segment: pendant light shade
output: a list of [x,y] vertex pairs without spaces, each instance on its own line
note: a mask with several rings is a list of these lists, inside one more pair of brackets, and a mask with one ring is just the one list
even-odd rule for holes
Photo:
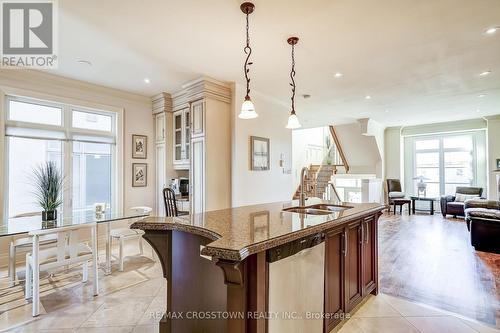
[[291,113],[288,119],[288,122],[286,126],[287,129],[297,129],[301,127],[301,125],[298,118],[295,113]]
[[290,75],[291,81],[290,86],[292,87],[291,106],[291,110],[286,127],[288,129],[296,129],[301,127],[301,125],[295,111],[295,93],[296,89],[295,78],[295,65],[294,48],[298,41],[298,37],[290,37],[287,41],[290,46],[291,44],[291,51],[292,65]]
[[248,75],[250,70],[248,67],[253,64],[249,61],[252,51],[250,46],[249,29],[249,15],[254,11],[255,7],[253,3],[249,2],[245,2],[239,7],[246,16],[246,45],[244,48],[244,52],[247,56],[244,65],[244,72],[246,83],[246,95],[243,103],[242,104],[241,111],[238,117],[241,119],[250,119],[257,118],[258,116],[253,103],[250,97],[250,79]]
[[253,119],[258,117],[258,115],[255,111],[254,105],[250,98],[248,96],[248,100],[246,97],[242,104],[241,111],[238,117],[241,119]]

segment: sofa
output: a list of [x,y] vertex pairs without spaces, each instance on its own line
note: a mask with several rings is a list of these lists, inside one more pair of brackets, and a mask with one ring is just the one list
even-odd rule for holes
[[500,254],[500,201],[482,200],[467,200],[464,205],[467,227],[470,232],[470,238],[471,244],[476,250],[496,253]]
[[475,198],[481,198],[484,189],[477,187],[457,187],[455,195],[442,196],[440,200],[441,211],[444,218],[448,215],[459,216],[465,216],[464,209],[464,201]]

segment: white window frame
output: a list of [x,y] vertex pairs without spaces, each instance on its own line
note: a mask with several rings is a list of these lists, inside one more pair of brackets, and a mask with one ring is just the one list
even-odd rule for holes
[[[111,199],[113,212],[122,213],[123,211],[123,109],[111,106],[67,98],[38,93],[10,87],[0,87],[0,159],[5,162],[0,164],[0,209],[0,214],[6,222],[8,218],[8,165],[9,147],[5,131],[6,127],[17,127],[64,132],[65,138],[62,142],[64,173],[68,183],[63,192],[63,198],[70,198],[70,200],[63,200],[63,209],[65,217],[72,214],[72,153],[73,137],[79,135],[89,137],[89,140],[80,140],[83,141],[92,142],[92,137],[106,138],[112,142],[94,142],[98,143],[111,143],[112,169]],[[62,108],[62,126],[41,124],[8,120],[9,104],[10,100],[15,100],[37,104]],[[113,117],[111,132],[76,128],[72,127],[72,110],[105,115]]]
[[[405,137],[405,158],[404,162],[405,168],[405,177],[406,191],[410,194],[415,194],[413,186],[414,182],[413,178],[417,176],[416,173],[417,165],[415,157],[417,153],[439,153],[439,195],[445,195],[446,184],[444,155],[448,152],[469,152],[469,150],[464,148],[444,148],[443,143],[445,138],[449,137],[464,136],[471,136],[473,142],[472,153],[473,157],[472,164],[473,180],[469,186],[477,186],[482,187],[486,189],[486,179],[480,179],[480,170],[478,170],[478,147],[479,141],[485,141],[485,130],[476,130],[472,131],[467,131],[444,133],[440,133],[424,135],[409,136]],[[437,140],[440,147],[431,149],[416,149],[416,141]],[[451,185],[456,183],[447,183]],[[463,186],[468,186],[464,184]]]

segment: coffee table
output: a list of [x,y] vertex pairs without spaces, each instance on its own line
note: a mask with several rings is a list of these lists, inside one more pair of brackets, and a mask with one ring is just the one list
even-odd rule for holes
[[434,202],[438,200],[438,198],[430,197],[425,197],[411,196],[410,198],[412,202],[412,210],[414,215],[416,210],[415,205],[416,207],[415,202],[418,201],[425,201],[429,202],[429,207],[430,215],[434,215]]

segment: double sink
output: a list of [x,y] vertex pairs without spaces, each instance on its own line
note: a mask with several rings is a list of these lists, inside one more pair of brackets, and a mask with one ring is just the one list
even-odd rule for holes
[[347,209],[354,208],[350,206],[337,205],[329,204],[315,204],[310,206],[298,207],[292,207],[283,209],[283,211],[287,212],[303,214],[310,215],[328,215],[336,212],[340,212]]

